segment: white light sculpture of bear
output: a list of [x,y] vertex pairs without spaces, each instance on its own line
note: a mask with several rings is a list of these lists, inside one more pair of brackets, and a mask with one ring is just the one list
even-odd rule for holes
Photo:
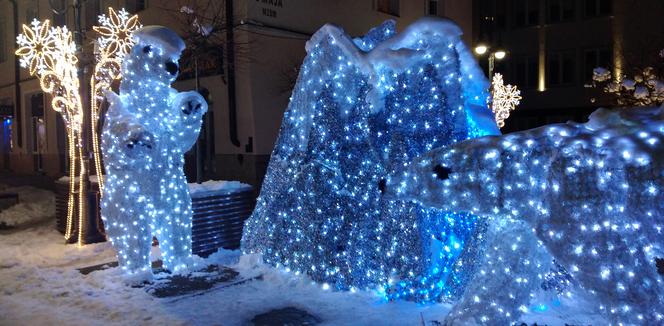
[[199,133],[203,114],[207,111],[207,104],[202,96],[196,92],[178,92],[169,86],[178,75],[178,59],[185,46],[181,38],[170,29],[160,26],[146,26],[132,33],[136,43],[124,60],[122,70],[123,77],[119,95],[109,91],[107,95],[110,105],[105,118],[102,135],[102,149],[107,179],[102,198],[102,215],[108,235],[117,251],[120,266],[129,273],[150,276],[150,250],[153,236],[158,239],[163,257],[164,267],[172,271],[183,270],[192,264],[191,231],[192,214],[191,199],[183,170],[184,160],[183,155],[195,142]]
[[557,124],[502,136],[490,136],[469,140],[434,150],[415,160],[408,168],[387,179],[386,196],[415,200],[429,206],[488,217],[493,229],[487,233],[489,250],[482,265],[461,300],[447,317],[448,324],[475,322],[493,324],[510,324],[516,321],[528,305],[550,265],[548,254],[569,271],[578,284],[596,299],[599,311],[613,324],[660,325],[664,323],[664,281],[655,266],[664,254],[664,108],[636,108],[613,111],[601,109],[591,115],[588,123]]

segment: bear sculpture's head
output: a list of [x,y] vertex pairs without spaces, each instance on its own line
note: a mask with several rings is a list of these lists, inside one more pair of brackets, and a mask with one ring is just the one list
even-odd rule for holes
[[133,33],[133,37],[136,42],[128,56],[124,61],[124,71],[125,77],[146,80],[151,83],[170,85],[177,77],[179,72],[179,66],[178,62],[181,54],[185,47],[184,41],[172,30],[162,26],[153,25],[140,28]]

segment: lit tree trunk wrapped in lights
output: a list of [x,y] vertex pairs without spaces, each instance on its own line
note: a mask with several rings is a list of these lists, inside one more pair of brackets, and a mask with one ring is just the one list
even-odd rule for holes
[[67,128],[68,143],[70,166],[70,194],[68,199],[67,224],[65,237],[67,240],[71,239],[74,231],[73,224],[75,206],[78,202],[79,221],[78,234],[79,244],[83,244],[81,235],[83,231],[80,220],[84,213],[85,206],[84,201],[86,195],[83,191],[86,172],[81,162],[83,141],[82,137],[84,112],[79,91],[79,80],[77,76],[77,66],[76,47],[72,39],[72,33],[65,27],[51,27],[48,19],[43,22],[35,20],[28,26],[23,24],[23,33],[17,36],[17,42],[19,46],[15,54],[20,57],[21,66],[28,68],[31,75],[38,76],[43,91],[52,95],[52,107],[61,114]]
[[[84,148],[85,144],[84,133],[86,126],[86,111],[81,100],[80,85],[77,65],[78,61],[76,45],[72,38],[72,33],[65,27],[50,27],[50,21],[40,22],[36,20],[31,23],[31,27],[23,25],[23,34],[16,36],[19,48],[16,52],[22,66],[29,69],[30,74],[38,77],[43,91],[52,95],[52,107],[61,114],[67,126],[70,192],[68,200],[67,218],[65,234],[65,240],[73,240],[75,207],[78,211],[78,243],[83,246],[86,223],[87,181],[89,173],[86,169]],[[123,9],[117,12],[109,7],[109,17],[102,15],[99,18],[101,25],[93,28],[102,35],[97,39],[98,60],[91,78],[91,114],[90,125],[95,167],[100,189],[103,190],[103,171],[99,147],[99,110],[104,99],[103,92],[111,87],[111,82],[121,78],[120,67],[122,59],[132,45],[131,33],[140,27],[137,15],[131,16]]]

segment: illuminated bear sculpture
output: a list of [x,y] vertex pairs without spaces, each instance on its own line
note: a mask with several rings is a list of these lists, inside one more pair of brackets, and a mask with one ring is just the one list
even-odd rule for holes
[[601,109],[593,113],[586,124],[569,123],[552,125],[498,137],[475,139],[434,150],[413,162],[409,167],[386,180],[386,197],[412,199],[425,205],[455,211],[472,212],[481,217],[491,217],[487,241],[490,251],[463,298],[448,317],[448,322],[457,321],[464,325],[472,321],[488,324],[512,324],[528,305],[551,261],[536,243],[541,241],[550,255],[570,272],[579,285],[596,298],[598,307],[612,324],[661,325],[664,321],[664,281],[655,264],[664,252],[664,108],[637,108],[612,111]]
[[384,289],[387,299],[406,298],[423,302],[441,300],[458,294],[469,277],[479,246],[465,245],[481,232],[472,216],[453,214],[407,202],[384,200],[380,196],[381,178],[417,156],[437,147],[480,135],[499,133],[493,117],[486,105],[488,83],[472,55],[460,39],[461,31],[454,23],[443,19],[423,18],[395,36],[395,24],[390,20],[361,38],[351,39],[341,28],[331,25],[323,26],[306,45],[307,53],[277,140],[254,214],[245,224],[242,248],[246,253],[262,253],[266,262],[309,275],[325,287],[346,290],[370,288]]
[[146,26],[134,32],[133,36],[136,42],[129,54],[124,58],[122,72],[123,76],[119,95],[112,92],[106,93],[110,104],[104,123],[102,135],[102,149],[106,174],[106,180],[102,198],[102,213],[107,233],[117,251],[120,266],[129,273],[151,276],[150,251],[153,236],[158,238],[165,268],[175,271],[182,270],[192,263],[191,242],[191,222],[192,218],[191,201],[183,168],[184,162],[183,155],[195,142],[199,134],[202,116],[207,111],[207,104],[201,95],[195,92],[178,92],[169,86],[177,77],[179,56],[184,48],[184,43],[175,32],[160,26]]

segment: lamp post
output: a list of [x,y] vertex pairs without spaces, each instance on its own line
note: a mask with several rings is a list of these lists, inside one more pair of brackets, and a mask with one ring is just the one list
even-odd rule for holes
[[475,53],[482,56],[488,53],[489,68],[489,72],[488,77],[490,82],[493,76],[493,72],[495,65],[495,60],[501,60],[505,58],[507,53],[504,49],[498,48],[494,51],[488,46],[481,43],[475,47]]

